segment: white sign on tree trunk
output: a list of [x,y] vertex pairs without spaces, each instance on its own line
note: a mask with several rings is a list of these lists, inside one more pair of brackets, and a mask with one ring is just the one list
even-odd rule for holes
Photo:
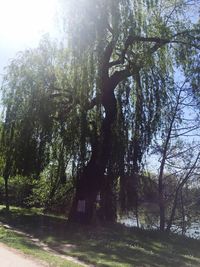
[[78,203],[77,207],[77,211],[80,212],[85,213],[85,200],[79,200]]

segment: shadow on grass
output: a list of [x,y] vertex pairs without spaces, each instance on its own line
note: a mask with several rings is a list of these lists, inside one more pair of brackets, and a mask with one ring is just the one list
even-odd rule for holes
[[57,252],[68,255],[75,256],[84,261],[95,264],[95,266],[118,266],[122,267],[131,266],[146,266],[165,267],[169,266],[173,267],[194,266],[200,266],[200,241],[195,240],[176,235],[168,235],[155,231],[146,231],[134,228],[128,228],[118,224],[102,226],[91,226],[69,225],[66,219],[47,215],[37,214],[27,210],[18,209],[14,209],[7,215],[2,209],[0,212],[0,221],[27,233],[45,242]]

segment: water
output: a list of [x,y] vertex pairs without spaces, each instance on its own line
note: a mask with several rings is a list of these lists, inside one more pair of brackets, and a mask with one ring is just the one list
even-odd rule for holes
[[[186,236],[197,239],[200,239],[200,222],[192,222],[188,227],[187,225],[187,229],[185,233]],[[126,216],[128,217],[123,217],[119,219],[119,222],[129,227],[137,227],[137,221],[135,216]],[[158,229],[158,222],[153,224],[141,223],[139,220],[139,227],[145,229]],[[173,225],[172,224],[172,229],[171,227],[172,232],[179,233],[177,234],[182,234],[182,230],[179,226]]]
[[200,223],[194,222],[195,223],[191,223],[191,225],[187,230],[185,235],[189,237],[195,238],[196,239],[200,239]]

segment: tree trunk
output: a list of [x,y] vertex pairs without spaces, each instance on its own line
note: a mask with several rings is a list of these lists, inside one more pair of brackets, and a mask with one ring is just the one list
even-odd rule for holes
[[186,227],[185,212],[184,199],[183,194],[183,190],[181,190],[181,196],[180,194],[181,200],[180,198],[181,202],[181,208],[182,222],[181,221],[182,229],[182,234],[183,236],[186,232]]
[[9,199],[8,186],[8,177],[6,176],[4,176],[5,190],[5,201],[6,211],[9,211],[9,207],[10,207],[9,203]]
[[101,221],[111,222],[115,222],[116,220],[116,198],[115,193],[113,190],[115,182],[115,176],[114,178],[113,174],[109,173],[109,175],[105,175],[102,189],[101,194],[100,209],[99,216]]
[[159,179],[159,209],[160,225],[160,231],[164,231],[165,229],[165,206],[163,192],[163,186],[162,179]]
[[187,182],[193,172],[198,161],[200,156],[200,152],[199,152],[193,164],[190,168],[188,172],[180,183],[177,187],[175,193],[174,201],[173,204],[170,217],[167,227],[166,231],[170,231],[175,215],[179,194],[182,190],[184,186]]
[[172,226],[172,224],[174,220],[176,210],[177,206],[178,199],[179,193],[180,188],[178,187],[176,190],[173,204],[170,216],[166,229],[167,232],[169,232]]
[[170,142],[172,130],[175,120],[180,102],[179,103],[180,99],[182,90],[182,87],[179,91],[177,100],[175,108],[172,114],[171,120],[169,124],[169,127],[164,145],[162,157],[159,174],[158,180],[158,184],[159,202],[159,207],[160,225],[160,230],[163,231],[165,230],[165,207],[164,190],[163,179],[164,171],[167,155],[168,147]]
[[117,112],[116,100],[115,98],[114,91],[115,85],[110,83],[112,82],[108,78],[102,88],[102,94],[101,103],[105,110],[105,116],[102,122],[101,130],[101,134],[97,139],[96,144],[92,148],[92,154],[90,160],[87,165],[83,170],[77,180],[75,197],[73,201],[72,207],[69,216],[69,222],[76,222],[88,224],[92,222],[94,208],[97,195],[101,190],[103,186],[104,174],[109,160],[112,144],[112,126],[115,121]]

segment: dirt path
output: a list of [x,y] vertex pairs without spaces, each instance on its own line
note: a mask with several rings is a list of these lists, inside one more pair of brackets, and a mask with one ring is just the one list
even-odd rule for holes
[[48,266],[43,264],[38,261],[31,259],[33,258],[28,257],[14,249],[8,247],[1,243],[0,244],[0,266],[5,267],[41,267]]

